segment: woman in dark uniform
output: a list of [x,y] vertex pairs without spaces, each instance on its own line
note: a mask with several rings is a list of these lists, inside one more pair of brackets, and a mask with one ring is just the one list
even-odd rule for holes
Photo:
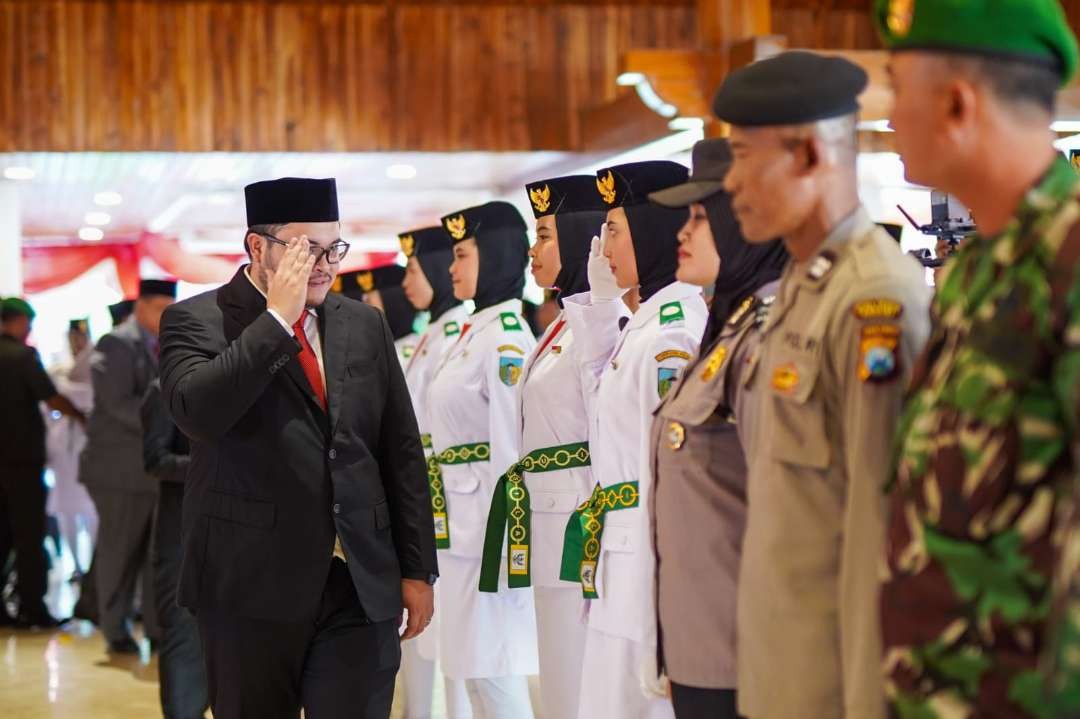
[[687,184],[650,195],[652,201],[668,207],[690,206],[690,217],[680,233],[678,280],[705,287],[715,282],[716,289],[700,351],[655,414],[652,437],[655,490],[649,507],[656,563],[660,664],[669,680],[677,719],[736,718],[735,598],[746,509],[746,471],[744,448],[752,447],[753,411],[741,382],[742,369],[752,360],[757,346],[757,328],[763,323],[788,255],[779,240],[763,245],[749,245],[743,240],[722,182],[731,158],[727,140],[705,140],[694,147],[694,172]]

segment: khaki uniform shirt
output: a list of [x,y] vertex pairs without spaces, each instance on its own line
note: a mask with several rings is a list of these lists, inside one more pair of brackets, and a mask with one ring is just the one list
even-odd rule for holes
[[745,379],[760,407],[755,434],[749,443],[748,515],[738,593],[738,695],[740,712],[751,718],[876,719],[884,716],[878,600],[879,565],[884,531],[884,488],[889,474],[891,441],[907,378],[928,336],[930,291],[921,268],[860,208],[834,229],[818,252],[806,262],[789,264],[763,332],[760,354],[748,364]]

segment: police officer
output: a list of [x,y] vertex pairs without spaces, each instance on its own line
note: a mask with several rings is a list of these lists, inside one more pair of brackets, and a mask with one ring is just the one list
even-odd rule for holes
[[344,273],[340,276],[341,284],[341,292],[348,297],[359,299],[383,312],[389,325],[394,340],[398,358],[403,371],[414,353],[419,338],[413,329],[418,313],[405,296],[401,286],[406,270],[398,265],[389,265],[369,270]]
[[929,291],[921,267],[872,221],[859,202],[856,176],[858,96],[868,83],[866,73],[848,61],[804,52],[786,52],[729,74],[713,102],[716,115],[730,124],[734,160],[724,182],[744,236],[751,244],[782,238],[791,256],[762,335],[761,348],[746,368],[745,383],[755,394],[757,424],[748,444],[748,512],[737,600],[737,654],[739,711],[752,719],[805,717],[874,719],[885,713],[879,665],[878,562],[884,527],[884,497],[890,445],[905,382],[927,336]]
[[[652,598],[654,565],[643,507],[650,495],[649,441],[652,413],[697,349],[705,327],[707,310],[699,288],[675,280],[677,235],[687,216],[685,209],[668,209],[649,203],[647,194],[686,182],[687,168],[674,162],[658,161],[627,164],[599,170],[596,185],[607,212],[603,252],[595,239],[589,265],[590,295],[567,298],[565,306],[572,333],[583,341],[577,355],[584,371],[590,408],[590,447],[596,486],[590,500],[578,508],[568,524],[562,570],[564,578],[578,580],[590,601],[578,716],[671,717],[672,709],[656,670],[655,615]],[[630,288],[637,288],[641,304],[628,322],[619,323],[618,298]]]
[[[544,332],[536,350],[526,358],[520,382],[522,460],[505,471],[492,498],[480,584],[481,591],[497,591],[504,544],[510,586],[534,586],[540,669],[540,687],[545,716],[576,718],[585,635],[580,621],[584,602],[580,586],[559,578],[565,527],[574,509],[589,498],[594,484],[589,466],[587,411],[579,366],[575,358],[577,344],[562,311]],[[537,239],[530,252],[532,274],[540,287],[557,290],[561,308],[561,298],[588,291],[587,264],[592,238],[604,220],[605,210],[592,175],[543,179],[525,187],[536,219]],[[522,508],[522,515],[510,514],[514,508]]]
[[456,298],[475,302],[475,309],[435,373],[426,398],[426,409],[438,471],[433,472],[432,487],[436,537],[443,582],[441,597],[444,620],[439,624],[441,669],[449,678],[465,680],[474,715],[486,719],[528,719],[532,714],[526,677],[537,672],[535,617],[531,587],[512,587],[500,579],[497,593],[477,592],[488,511],[500,475],[522,455],[516,392],[525,360],[536,344],[520,312],[528,245],[524,220],[512,204],[493,202],[446,215],[441,222],[454,245],[450,272]]
[[[887,546],[888,580],[883,587],[882,618],[891,709],[930,718],[949,716],[1080,716],[1080,585],[1075,565],[1080,547],[1080,525],[1062,526],[1070,500],[1061,489],[1076,482],[1079,357],[1076,262],[1080,256],[1080,183],[1069,163],[1056,152],[1049,132],[1058,90],[1071,82],[1078,65],[1077,41],[1057,0],[1004,0],[968,3],[882,2],[875,5],[874,17],[891,52],[890,67],[896,98],[892,122],[908,179],[954,194],[971,210],[980,229],[944,267],[932,309],[933,329],[926,353],[918,366],[902,419]],[[1051,580],[1059,555],[1074,565],[1057,580],[1062,591],[1056,616],[1069,620],[1054,643],[1047,619]],[[1039,652],[1058,649],[1051,696],[1045,694],[1039,672]],[[1061,553],[1061,537],[1070,537],[1070,549]]]
[[[400,248],[406,259],[405,276],[400,284],[405,296],[417,311],[428,313],[428,325],[406,365],[406,379],[421,433],[426,459],[431,460],[431,440],[426,413],[428,387],[441,360],[460,334],[468,313],[462,302],[454,296],[449,270],[452,259],[452,241],[441,226],[417,229],[399,234]],[[436,611],[429,629],[413,641],[405,642],[402,647],[402,680],[405,696],[405,714],[407,719],[426,719],[431,712],[436,660],[438,656],[438,624],[441,618],[439,607],[440,588],[436,585],[435,595]],[[469,719],[472,714],[467,692],[463,681],[449,678],[443,675],[448,719]]]
[[[0,375],[3,379],[3,391],[0,395],[0,572],[14,548],[20,610],[15,622],[24,627],[56,627],[59,623],[48,611],[44,602],[47,586],[47,566],[43,543],[46,531],[45,511],[47,491],[43,478],[45,459],[45,428],[39,403],[83,423],[83,413],[67,398],[59,393],[41,364],[37,352],[26,344],[36,314],[30,304],[19,298],[8,298],[0,301]],[[12,623],[5,607],[0,607],[0,624]]]
[[[751,246],[742,238],[722,182],[732,159],[728,141],[719,139],[698,142],[693,149],[693,172],[688,183],[649,195],[652,201],[663,206],[690,208],[690,217],[680,233],[678,279],[699,286],[716,286],[701,349],[656,413],[651,436],[652,462],[655,490],[649,507],[657,569],[657,610],[662,668],[671,682],[674,709],[677,719],[736,719],[735,600],[746,508],[746,461],[739,439],[754,427],[749,394],[741,385],[741,370],[758,345],[760,331],[788,257],[781,240]],[[699,591],[702,576],[708,577],[709,592]]]

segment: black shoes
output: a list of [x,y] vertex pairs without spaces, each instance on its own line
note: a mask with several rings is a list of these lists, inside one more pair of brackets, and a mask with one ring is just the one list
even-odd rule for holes
[[21,612],[14,622],[16,627],[22,629],[54,629],[63,625],[67,620],[58,619],[52,616],[47,610],[42,609],[37,611],[27,612]]
[[140,648],[137,642],[132,637],[126,637],[120,640],[114,641],[108,643],[108,651],[110,654],[133,655],[140,655]]

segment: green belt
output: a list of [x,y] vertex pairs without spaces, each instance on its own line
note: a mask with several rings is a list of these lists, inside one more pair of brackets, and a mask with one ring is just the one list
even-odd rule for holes
[[523,472],[538,473],[585,467],[591,464],[588,442],[584,442],[534,450],[510,467],[498,480],[492,499],[487,522],[481,566],[479,588],[483,592],[498,592],[499,568],[503,538],[507,537],[508,580],[510,588],[531,587],[530,563],[531,519],[530,497],[523,479]]
[[636,507],[639,503],[638,482],[625,482],[606,488],[597,485],[590,499],[578,507],[570,518],[566,528],[560,575],[561,580],[582,583],[584,598],[597,598],[596,585],[596,573],[606,512]]
[[432,510],[434,515],[436,547],[440,549],[450,549],[448,510],[440,465],[455,465],[486,461],[490,460],[490,444],[485,442],[450,447],[437,455],[433,454],[427,458],[427,469]]
[[421,442],[422,446],[425,450],[433,448],[431,435],[426,433],[420,435]]

